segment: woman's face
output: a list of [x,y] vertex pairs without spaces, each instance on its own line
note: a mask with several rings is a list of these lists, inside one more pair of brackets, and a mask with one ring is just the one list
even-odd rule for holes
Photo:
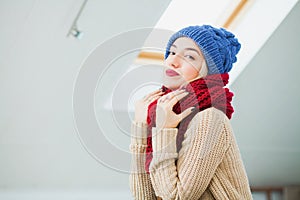
[[170,53],[165,61],[165,67],[163,71],[164,72],[163,77],[164,85],[169,88],[173,90],[185,85],[193,80],[207,75],[207,68],[205,62],[204,56],[203,56],[201,51],[198,46],[192,39],[185,37],[181,37],[176,40],[170,48]]

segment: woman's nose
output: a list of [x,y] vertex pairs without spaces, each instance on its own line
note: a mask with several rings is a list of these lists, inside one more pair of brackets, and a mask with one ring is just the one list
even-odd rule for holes
[[170,57],[169,63],[169,67],[170,66],[174,68],[176,68],[180,67],[180,59],[179,61],[180,57],[179,59],[178,55],[173,55],[171,59]]

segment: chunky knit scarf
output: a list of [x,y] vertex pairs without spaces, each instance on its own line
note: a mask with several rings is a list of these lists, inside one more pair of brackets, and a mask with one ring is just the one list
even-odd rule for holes
[[[233,94],[228,88],[224,88],[228,82],[229,76],[226,72],[225,74],[217,74],[209,75],[203,78],[200,78],[191,82],[187,85],[185,89],[189,94],[174,105],[173,110],[177,115],[186,109],[192,107],[197,108],[192,113],[181,121],[177,126],[178,130],[176,145],[177,143],[177,153],[181,148],[182,142],[189,123],[195,115],[199,112],[211,107],[214,107],[224,112],[227,116],[230,119],[234,110],[231,104]],[[153,152],[152,145],[152,127],[156,126],[155,122],[156,120],[156,112],[157,100],[149,104],[148,111],[147,122],[148,126],[147,133],[148,131],[146,154],[145,169],[149,174],[149,168],[152,158],[153,158],[152,153]],[[167,94],[173,91],[162,85],[163,95]]]

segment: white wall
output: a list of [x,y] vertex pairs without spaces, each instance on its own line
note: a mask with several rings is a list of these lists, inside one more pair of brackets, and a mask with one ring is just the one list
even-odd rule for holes
[[62,0],[35,1],[1,0],[0,5],[0,83],[1,94],[0,103],[0,186],[3,195],[10,194],[10,190],[20,190],[21,195],[23,189],[27,193],[46,190],[45,194],[52,193],[51,190],[66,190],[76,190],[80,193],[86,190],[95,190],[95,194],[100,191],[111,195],[115,188],[129,196],[128,179],[128,174],[115,171],[104,166],[94,159],[84,148],[80,141],[75,128],[72,106],[73,87],[83,61],[95,47],[113,35],[140,27],[150,27],[154,25],[166,7],[169,1],[123,1],[101,1],[89,0],[78,22],[78,26],[85,34],[81,40],[65,37],[83,1],[79,0]]
[[300,128],[299,120],[300,112],[299,101],[300,103],[300,92],[299,88],[300,82],[299,76],[300,72],[299,54],[300,50],[300,28],[298,24],[300,16],[300,4],[299,1],[293,9],[249,64],[232,85],[232,89],[235,93],[234,102],[235,112],[232,119],[232,123],[246,167],[251,184],[256,186],[265,185],[280,185],[300,185],[300,136],[299,132]]

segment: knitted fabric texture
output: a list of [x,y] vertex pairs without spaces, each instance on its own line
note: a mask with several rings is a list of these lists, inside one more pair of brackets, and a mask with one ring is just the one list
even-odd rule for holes
[[[195,107],[196,108],[194,112],[182,120],[177,126],[178,130],[178,134],[176,140],[177,148],[177,152],[180,150],[183,139],[189,123],[194,116],[199,112],[208,108],[214,107],[224,112],[227,116],[230,119],[234,110],[231,104],[233,94],[228,88],[224,88],[228,82],[229,76],[226,72],[225,74],[217,74],[209,75],[203,78],[198,79],[191,82],[187,85],[186,90],[189,94],[184,98],[174,105],[173,110],[176,114],[178,114],[187,109],[191,107]],[[148,111],[147,121],[148,127],[147,144],[146,153],[145,170],[149,173],[149,168],[152,158],[152,127],[156,126],[155,122],[156,118],[156,110],[157,100],[149,104]],[[164,95],[172,91],[164,86],[161,89],[165,92]]]
[[229,72],[231,70],[232,66],[237,60],[236,55],[240,50],[241,46],[237,39],[236,39],[234,34],[228,31],[223,28],[218,29],[213,27],[209,25],[204,25],[200,26],[190,26],[182,29],[177,32],[171,36],[168,43],[166,48],[165,59],[167,58],[170,52],[170,48],[174,41],[180,37],[187,37],[192,39],[198,45],[202,52],[205,58],[208,69],[208,74],[215,74],[219,73],[221,74]]
[[132,155],[131,168],[132,170],[129,177],[130,187],[134,199],[140,200],[145,199],[155,200],[158,196],[162,199],[211,200],[252,200],[249,183],[236,140],[228,117],[221,111],[212,107],[197,113],[190,122],[183,141],[181,150],[177,153],[176,144],[176,139],[178,132],[178,128],[169,128],[160,130],[155,128],[152,129],[153,136],[152,140],[153,144],[153,157],[150,167],[150,173],[146,173],[145,168],[145,164],[147,141],[147,123],[133,121],[131,128],[131,132],[133,136],[142,136],[141,140],[136,137],[131,137],[130,151]]

